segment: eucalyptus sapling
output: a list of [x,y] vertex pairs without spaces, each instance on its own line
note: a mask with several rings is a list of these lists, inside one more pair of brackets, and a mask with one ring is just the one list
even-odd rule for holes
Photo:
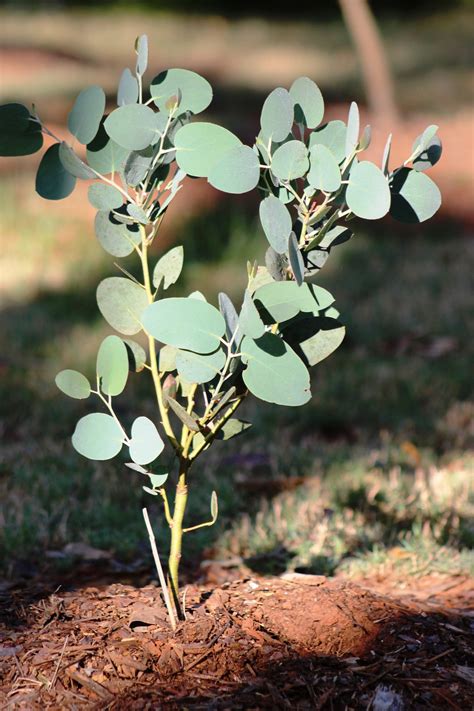
[[[178,616],[182,618],[178,575],[184,534],[215,522],[218,514],[217,495],[212,492],[209,521],[191,526],[184,522],[193,463],[215,442],[243,434],[250,425],[234,416],[248,394],[282,406],[302,406],[311,399],[309,370],[341,346],[345,332],[331,293],[317,284],[319,273],[334,248],[353,237],[348,223],[354,216],[372,221],[390,214],[400,222],[421,222],[433,216],[441,204],[439,189],[424,172],[440,159],[441,144],[433,125],[414,141],[412,153],[402,166],[390,170],[390,136],[380,166],[360,158],[370,142],[370,126],[360,132],[358,105],[350,105],[347,121],[335,120],[324,123],[324,101],[318,86],[306,76],[295,80],[290,89],[276,88],[263,103],[260,131],[252,147],[222,126],[195,119],[212,101],[212,88],[204,78],[189,70],[173,69],[159,73],[145,90],[143,76],[148,64],[147,38],[137,38],[135,70],[125,69],[118,84],[117,105],[106,114],[106,95],[97,85],[80,92],[67,119],[72,143],[58,140],[33,109],[14,103],[0,106],[0,155],[26,156],[41,150],[45,136],[50,143],[37,170],[36,190],[44,199],[64,199],[74,190],[77,180],[91,181],[88,198],[97,211],[94,228],[100,245],[117,260],[135,254],[142,274],[137,280],[124,269],[100,282],[97,289],[98,307],[106,321],[119,335],[108,335],[99,347],[94,384],[76,370],[64,370],[55,377],[58,388],[73,399],[95,398],[96,406],[78,422],[71,440],[77,452],[93,460],[108,460],[128,449],[128,467],[146,479],[145,492],[161,498],[171,537],[168,565],[168,588]],[[197,291],[184,298],[165,295],[182,273],[184,248],[175,246],[152,264],[151,247],[159,240],[162,221],[187,176],[204,178],[217,189],[235,195],[258,188],[261,195],[259,218],[269,244],[264,265],[247,264],[248,282],[238,309],[226,294],[220,294],[218,308]],[[125,389],[130,371],[150,377],[158,408],[155,421],[138,414],[129,430],[121,423],[114,401]],[[166,439],[174,452],[175,468],[162,464]],[[169,479],[175,483],[174,503],[169,501]]]

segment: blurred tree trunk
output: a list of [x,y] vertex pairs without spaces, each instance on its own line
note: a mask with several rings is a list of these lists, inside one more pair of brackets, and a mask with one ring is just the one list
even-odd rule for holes
[[395,99],[394,85],[380,34],[367,0],[339,0],[343,16],[356,48],[362,68],[368,103],[371,110],[381,120],[395,124],[398,114]]

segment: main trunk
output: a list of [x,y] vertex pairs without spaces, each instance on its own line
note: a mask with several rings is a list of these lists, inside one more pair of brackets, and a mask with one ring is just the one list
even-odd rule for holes
[[183,520],[186,507],[188,492],[186,479],[187,467],[182,467],[180,473],[176,491],[175,503],[171,531],[171,543],[169,559],[169,563],[168,582],[171,596],[172,596],[178,617],[181,619],[183,615],[179,599],[179,567],[181,556],[183,529]]

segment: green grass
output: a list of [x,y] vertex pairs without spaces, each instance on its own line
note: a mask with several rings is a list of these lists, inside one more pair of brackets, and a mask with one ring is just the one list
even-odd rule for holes
[[[314,400],[303,409],[279,408],[250,401],[241,413],[255,424],[249,433],[225,446],[219,442],[192,473],[189,524],[208,519],[211,490],[219,492],[220,516],[217,526],[185,537],[185,559],[196,563],[202,555],[222,557],[241,555],[253,569],[271,572],[288,569],[357,575],[391,564],[405,574],[427,570],[468,570],[472,564],[474,492],[474,394],[470,367],[473,361],[471,283],[474,249],[458,224],[440,222],[398,232],[389,221],[334,251],[320,281],[333,292],[349,333],[340,351],[316,368],[313,380]],[[17,179],[2,179],[2,233],[11,235],[2,258],[7,267],[0,323],[3,345],[0,409],[3,438],[0,472],[0,566],[13,576],[20,560],[41,567],[46,551],[61,550],[67,543],[81,541],[112,551],[117,558],[130,561],[149,555],[140,508],[146,503],[152,512],[161,548],[165,548],[166,529],[158,502],[142,492],[140,477],[118,463],[90,463],[72,451],[69,436],[78,418],[87,412],[87,405],[65,399],[54,387],[54,374],[67,366],[93,373],[97,346],[108,331],[95,306],[95,285],[114,269],[93,238],[91,221],[71,214],[66,223],[49,207],[47,218],[34,201],[25,201],[18,216],[12,198],[21,191]],[[237,299],[245,282],[245,259],[261,256],[264,246],[252,209],[227,201],[210,216],[199,217],[181,226],[189,259],[181,290],[202,289],[211,300],[223,288]],[[135,376],[119,407],[125,422],[140,414],[154,417],[153,397],[146,376]]]

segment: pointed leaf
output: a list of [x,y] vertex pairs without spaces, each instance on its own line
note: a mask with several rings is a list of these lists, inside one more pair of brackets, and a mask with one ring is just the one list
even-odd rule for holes
[[242,145],[240,140],[228,130],[215,124],[202,122],[200,123],[191,123],[183,126],[177,131],[174,141],[176,149],[176,161],[179,167],[188,174],[197,177],[208,177],[214,168],[228,151]]
[[168,100],[174,96],[180,96],[179,106],[175,115],[181,115],[188,111],[197,114],[205,110],[211,102],[213,94],[211,86],[208,81],[196,73],[190,70],[173,68],[162,72],[151,81],[150,92],[156,106],[162,111],[168,113]]
[[263,134],[274,142],[280,142],[286,139],[291,130],[294,119],[294,107],[293,100],[288,91],[284,88],[278,87],[272,91],[265,101],[262,109],[260,122]]
[[220,435],[219,439],[228,440],[234,437],[238,436],[242,434],[251,427],[252,427],[252,423],[242,420],[235,418],[229,418],[223,426],[220,431],[221,437]]
[[274,175],[281,180],[289,181],[304,176],[309,167],[309,163],[307,148],[303,142],[295,140],[291,140],[281,145],[275,152],[272,159],[271,170]]
[[147,35],[143,34],[137,38],[135,47],[137,55],[136,68],[136,73],[140,75],[144,74],[147,68],[148,64],[148,40]]
[[154,148],[150,147],[141,151],[132,151],[125,160],[123,167],[123,171],[126,183],[132,187],[136,187],[146,177],[151,165],[153,158]]
[[391,147],[392,139],[392,134],[390,133],[387,139],[384,150],[382,161],[381,169],[385,176],[389,176],[389,164]]
[[148,464],[153,461],[160,455],[164,448],[164,443],[154,423],[146,417],[141,416],[135,419],[132,425],[129,446],[130,456],[135,463],[141,465]]
[[163,288],[166,289],[177,281],[182,271],[184,260],[184,248],[181,246],[176,246],[163,255],[158,261],[153,272],[153,284],[157,289],[163,281]]
[[209,183],[215,188],[227,193],[236,194],[241,194],[249,191],[255,188],[259,182],[260,174],[260,167],[258,155],[248,146],[240,145],[233,148],[225,153],[218,162],[214,165],[209,174]]
[[259,214],[261,223],[266,236],[271,246],[277,253],[282,254],[286,253],[288,249],[288,243],[289,237],[292,231],[292,220],[291,215],[288,209],[279,199],[272,195],[270,195],[260,202]]
[[211,496],[211,500],[210,509],[211,513],[212,523],[215,523],[217,519],[218,515],[218,502],[217,495],[215,491],[213,491]]
[[72,443],[77,452],[89,459],[101,461],[111,459],[121,451],[123,443],[123,433],[120,427],[112,416],[102,413],[93,413],[87,415],[79,420],[72,436]]
[[90,384],[87,378],[79,372],[74,370],[64,370],[56,375],[55,382],[58,388],[65,394],[74,399],[85,399],[89,397],[91,390]]
[[341,175],[338,163],[331,151],[324,145],[316,144],[311,148],[310,155],[310,170],[307,177],[309,184],[317,190],[321,190],[329,193],[336,192],[339,188],[341,184]]
[[79,142],[85,145],[91,142],[97,134],[105,108],[106,98],[103,89],[98,86],[91,86],[80,92],[68,117],[68,128],[71,134],[75,136]]
[[200,430],[199,426],[195,418],[190,415],[183,406],[179,404],[176,400],[171,397],[167,396],[166,401],[169,407],[186,427],[191,431],[195,432],[199,432]]
[[36,190],[39,195],[45,199],[54,200],[62,199],[71,194],[76,184],[76,178],[69,173],[64,167],[59,157],[59,152],[60,144],[56,143],[49,148],[43,156],[39,166],[36,178]]
[[290,347],[277,335],[266,333],[263,337],[255,341],[247,337],[243,339],[240,349],[242,354],[242,361],[247,366],[243,372],[243,379],[248,389],[257,397],[268,402],[289,406],[297,406],[306,403],[311,397],[309,376],[306,366]]
[[130,339],[122,339],[127,350],[129,370],[133,372],[140,372],[143,370],[147,360],[147,355],[144,349],[141,345]]
[[148,300],[144,289],[129,279],[121,277],[110,277],[103,280],[99,285],[97,291],[97,302],[104,319],[115,329],[125,335],[132,335],[139,332],[142,328],[141,321],[144,311],[148,304]]
[[143,326],[149,334],[163,343],[199,353],[213,353],[220,345],[220,338],[225,334],[225,322],[219,311],[209,304],[199,300],[181,297],[163,299],[148,306],[145,310],[142,317]]
[[358,151],[364,151],[370,146],[372,134],[372,130],[370,125],[366,125],[363,132],[358,145]]
[[300,287],[303,283],[304,279],[304,261],[299,248],[295,233],[293,231],[290,236],[288,255],[290,267],[296,282]]
[[122,339],[114,335],[105,338],[100,347],[98,352],[96,368],[97,374],[102,392],[107,395],[116,396],[122,393],[125,387],[128,378],[129,368],[129,360],[126,346]]
[[[324,101],[319,87],[309,77],[300,77],[294,81],[290,89],[290,95],[295,105],[295,111],[300,110],[305,124],[309,129],[313,129],[317,127],[323,119],[324,111]],[[298,121],[298,116],[296,112],[296,118]]]
[[220,372],[224,366],[226,361],[226,357],[222,349],[218,349],[216,352],[209,354],[201,354],[183,350],[178,350],[176,356],[176,365],[179,375],[184,378],[187,382],[194,384],[202,384],[212,381]]
[[348,155],[352,153],[357,147],[359,140],[360,120],[358,107],[356,103],[352,102],[349,109],[345,147],[345,154]]
[[416,138],[414,143],[412,147],[412,152],[418,155],[423,152],[426,151],[432,140],[435,136],[438,130],[439,126],[435,125],[429,125],[424,131],[421,135]]
[[226,335],[228,340],[230,340],[234,334],[238,326],[238,315],[234,305],[228,295],[222,292],[220,292],[218,296],[219,307],[220,311],[224,318],[226,326]]
[[265,254],[265,265],[268,272],[274,281],[283,281],[286,277],[288,266],[288,257],[284,254],[278,254],[270,245]]
[[346,201],[348,206],[356,216],[370,220],[379,219],[386,215],[390,208],[391,198],[388,182],[382,171],[372,163],[368,161],[363,161],[356,163],[352,166],[349,176],[349,182],[346,193]]
[[436,184],[425,174],[409,168],[401,168],[393,174],[390,187],[392,198],[390,213],[395,219],[407,223],[415,223],[424,222],[435,214],[441,205],[441,194]]
[[413,161],[413,168],[417,171],[424,171],[435,165],[440,159],[442,152],[442,145],[441,141],[437,135],[434,135],[426,145],[423,151],[419,153],[417,157]]

